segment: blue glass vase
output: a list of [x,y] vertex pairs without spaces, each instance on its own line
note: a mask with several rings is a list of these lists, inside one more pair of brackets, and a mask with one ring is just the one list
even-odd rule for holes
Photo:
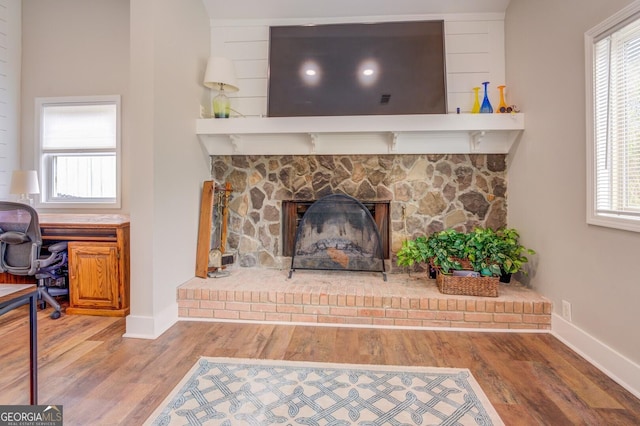
[[484,88],[484,98],[482,104],[480,108],[480,113],[493,113],[493,109],[490,103],[488,96],[487,85],[488,87],[489,82],[483,82]]

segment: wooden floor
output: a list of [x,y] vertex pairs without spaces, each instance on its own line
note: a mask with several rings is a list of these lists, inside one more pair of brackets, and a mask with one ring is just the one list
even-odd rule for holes
[[[123,338],[125,320],[121,318],[64,315],[60,320],[50,320],[46,310],[39,313],[39,404],[63,404],[65,425],[139,425],[152,413],[200,356],[214,356],[399,365],[421,365],[469,368],[507,425],[640,425],[640,401],[549,334],[481,333],[275,325],[264,325],[180,321],[155,341]],[[28,404],[28,313],[21,308],[0,317],[0,404]]]

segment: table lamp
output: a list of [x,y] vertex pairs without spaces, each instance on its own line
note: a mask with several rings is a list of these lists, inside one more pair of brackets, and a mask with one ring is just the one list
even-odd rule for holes
[[230,93],[237,92],[238,90],[235,74],[235,68],[233,63],[230,59],[222,57],[210,57],[208,61],[204,79],[204,85],[219,92],[219,93],[213,100],[213,113],[215,118],[229,118],[230,108],[230,101],[225,92]]
[[12,174],[10,189],[10,194],[20,195],[17,201],[29,205],[33,205],[33,199],[29,196],[32,194],[40,194],[37,171],[35,170],[14,170]]

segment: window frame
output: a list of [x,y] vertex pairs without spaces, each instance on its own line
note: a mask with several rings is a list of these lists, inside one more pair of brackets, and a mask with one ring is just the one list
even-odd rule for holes
[[[121,95],[104,95],[98,96],[43,97],[35,98],[35,162],[40,181],[41,193],[37,203],[38,207],[48,208],[83,209],[114,209],[121,208],[121,164],[122,160],[121,153]],[[52,161],[49,153],[56,153],[56,150],[44,150],[43,145],[43,109],[50,106],[96,105],[113,104],[116,108],[116,144],[115,148],[116,174],[116,194],[115,199],[102,200],[94,198],[75,199],[67,201],[63,201],[58,198],[53,198],[51,194],[53,189],[52,176],[49,176],[48,171],[53,169],[52,165],[47,163]],[[57,153],[81,154],[104,153],[104,149],[87,148],[74,150],[57,150]]]
[[629,215],[605,214],[597,211],[597,145],[595,123],[595,103],[594,99],[595,81],[595,68],[594,64],[596,43],[605,37],[632,22],[640,20],[640,1],[636,1],[629,5],[586,32],[584,36],[585,49],[586,117],[586,150],[587,192],[586,196],[587,206],[587,215],[586,220],[587,224],[600,226],[636,232],[640,232],[640,217]]

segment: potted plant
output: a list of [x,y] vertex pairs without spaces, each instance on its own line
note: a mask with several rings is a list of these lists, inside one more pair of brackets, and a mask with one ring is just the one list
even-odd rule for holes
[[[436,278],[440,291],[449,294],[468,294],[497,296],[497,281],[500,276],[502,281],[507,282],[502,277],[522,270],[522,265],[528,261],[526,254],[535,254],[533,250],[526,248],[519,243],[519,235],[515,229],[503,229],[495,231],[489,228],[478,227],[468,234],[451,229],[405,241],[401,249],[397,254],[399,266],[412,266],[417,263],[427,263],[438,271]],[[461,273],[454,272],[463,269],[472,269],[475,274]],[[475,281],[470,275],[476,275],[479,279]],[[442,290],[446,286],[449,290]],[[464,293],[455,293],[460,290]]]
[[428,237],[426,241],[427,250],[424,254],[433,266],[448,275],[453,270],[461,270],[468,266],[465,261],[465,249],[468,238],[467,234],[452,229],[448,229],[433,234]]
[[501,272],[499,255],[502,249],[502,245],[500,236],[490,228],[484,228],[476,227],[468,236],[463,253],[464,257],[470,261],[474,271],[478,272],[483,276],[500,276]]
[[467,235],[451,229],[432,234],[428,237],[424,236],[419,236],[414,239],[404,241],[402,247],[397,253],[397,262],[398,266],[410,267],[417,263],[427,263],[430,267],[430,275],[434,268],[438,268],[444,273],[448,274],[453,270],[458,270],[463,269],[463,265],[464,253]]
[[527,255],[534,255],[536,252],[532,249],[526,248],[519,243],[519,234],[515,229],[509,228],[505,228],[497,231],[500,243],[498,252],[495,258],[501,269],[501,282],[510,282],[511,274],[521,272],[527,275],[527,271],[523,269],[523,265],[529,261]]
[[427,236],[420,236],[413,239],[405,240],[402,244],[401,248],[397,253],[397,266],[410,267],[417,263],[424,263],[428,261],[428,257],[426,257],[427,248],[426,247]]

